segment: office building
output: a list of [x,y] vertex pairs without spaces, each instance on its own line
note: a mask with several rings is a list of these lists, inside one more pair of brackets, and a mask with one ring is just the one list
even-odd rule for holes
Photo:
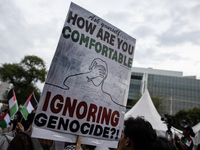
[[173,115],[177,112],[182,109],[189,110],[187,109],[192,109],[195,107],[200,108],[200,80],[195,78],[197,77],[195,76],[183,76],[183,72],[173,71],[161,70],[150,68],[141,68],[133,67],[131,72],[132,72],[130,84],[128,100],[127,105],[127,110],[131,108],[134,100],[138,100],[144,91],[146,87],[149,91],[151,97],[159,97],[162,99],[162,103],[164,110],[163,112],[167,114],[173,114]]

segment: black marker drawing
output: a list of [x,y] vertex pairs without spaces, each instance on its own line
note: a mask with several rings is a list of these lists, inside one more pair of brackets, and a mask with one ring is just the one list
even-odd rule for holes
[[92,62],[90,66],[89,67],[89,71],[84,73],[74,74],[76,75],[71,75],[66,78],[63,83],[67,90],[71,89],[70,88],[69,84],[67,83],[70,83],[70,78],[72,78],[76,76],[84,76],[84,81],[85,79],[88,83],[92,83],[94,87],[99,87],[102,92],[110,97],[111,100],[118,105],[122,106],[124,106],[117,103],[113,100],[111,95],[103,90],[103,86],[104,82],[106,79],[108,74],[108,70],[107,63],[101,59],[99,58],[95,58]]
[[99,58],[97,58],[93,60],[89,68],[89,71],[84,73],[74,74],[76,75],[71,75],[66,78],[63,83],[67,90],[70,89],[69,84],[68,86],[68,82],[71,82],[67,80],[71,80],[69,79],[76,76],[81,76],[79,75],[85,76],[85,80],[87,80],[87,82],[91,82],[95,87],[99,86],[103,87],[103,84],[107,76],[108,72],[107,63],[101,59]]
[[[70,75],[65,78],[63,82],[63,87],[58,86],[54,85],[52,85],[65,90],[71,90],[72,92],[77,94],[79,91],[79,89],[81,89],[80,91],[84,89],[84,92],[87,93],[87,92],[94,96],[93,99],[94,100],[95,100],[95,95],[100,95],[100,97],[96,97],[97,100],[100,99],[104,101],[105,100],[109,100],[109,99],[119,106],[126,107],[114,101],[110,93],[104,91],[103,86],[108,74],[108,67],[106,62],[99,58],[95,58],[91,63],[89,67],[89,70],[83,73],[73,74],[75,75]],[[51,85],[53,84],[45,83]],[[86,89],[88,88],[89,90]]]

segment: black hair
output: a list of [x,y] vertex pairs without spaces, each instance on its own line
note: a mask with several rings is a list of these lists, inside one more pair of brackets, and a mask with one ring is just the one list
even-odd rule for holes
[[124,129],[124,133],[126,138],[128,137],[133,141],[134,149],[137,150],[146,150],[151,148],[156,140],[157,136],[155,131],[150,123],[143,118],[142,117],[132,118],[134,117],[129,117],[124,123],[125,128]]
[[176,150],[176,148],[173,144],[172,142],[171,142],[167,139],[163,137],[158,137],[154,145],[151,150]]

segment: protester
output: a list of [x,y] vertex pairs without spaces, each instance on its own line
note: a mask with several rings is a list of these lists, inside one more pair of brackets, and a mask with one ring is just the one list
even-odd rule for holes
[[15,136],[21,132],[26,131],[28,130],[30,125],[31,125],[28,121],[24,120],[23,117],[19,111],[18,114],[17,112],[14,118],[15,119],[11,121],[12,127],[12,131],[8,132],[4,132],[1,136],[0,134],[0,150],[6,150],[11,142]]
[[23,127],[25,129],[23,131],[27,131],[28,129],[31,125],[32,124],[28,122],[30,121],[25,120],[23,116],[20,111],[18,111],[15,116],[13,121],[10,122],[13,123],[13,127],[12,131],[16,130],[17,132],[21,132],[21,131],[17,131],[19,129],[15,129],[17,124],[20,123],[22,125],[21,128]]
[[119,142],[118,150],[145,150],[149,149],[150,150],[154,144],[156,140],[157,136],[155,131],[150,123],[141,117],[133,118],[134,117],[129,117],[124,123],[124,127],[121,138]]
[[193,146],[193,141],[191,137],[191,136],[194,137],[195,135],[195,133],[194,133],[192,128],[189,126],[187,125],[183,127],[183,137],[180,138],[176,133],[174,137],[176,148],[177,146],[178,150],[192,150]]
[[[29,129],[28,131],[18,133],[11,142],[7,150],[55,150],[55,142],[51,140],[46,139],[34,138],[31,137],[31,131],[29,126],[28,130]],[[28,116],[28,121],[31,125],[35,114],[36,107]]]
[[8,147],[13,138],[20,132],[23,132],[24,130],[24,128],[22,124],[18,122],[15,126],[15,129],[13,131],[1,134],[0,137],[0,150],[6,150]]
[[151,150],[176,150],[176,147],[174,146],[172,142],[167,139],[163,137],[158,137]]
[[53,150],[55,149],[55,145],[53,141],[52,140],[42,139],[33,138],[30,136],[30,132],[24,133],[26,132],[21,132],[16,136],[15,136],[13,140],[11,142],[7,150]]
[[30,125],[30,123],[29,123],[23,119],[23,118],[20,112],[16,113],[16,114],[14,118],[15,119],[11,121],[12,126],[12,130],[9,132],[3,132],[0,136],[0,150],[6,150],[8,147],[13,138],[19,133],[24,131],[28,130],[28,129]]

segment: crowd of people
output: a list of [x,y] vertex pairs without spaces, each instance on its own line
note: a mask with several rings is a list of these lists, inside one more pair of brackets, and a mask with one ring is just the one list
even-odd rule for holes
[[192,150],[193,146],[193,142],[191,136],[194,137],[194,133],[191,127],[187,126],[183,127],[183,137],[180,138],[176,133],[173,140],[168,140],[167,138],[163,137],[159,137],[157,136],[155,131],[150,123],[143,118],[140,117],[134,118],[131,117],[124,121],[124,128],[121,139],[120,138],[118,150],[147,150],[145,149],[154,150]]
[[[0,150],[5,150],[9,148],[10,149],[9,147],[13,145],[13,141],[17,141],[14,139],[17,139],[18,135],[19,135],[26,132],[31,132],[31,126],[34,116],[34,111],[36,110],[34,110],[28,115],[28,119],[26,120],[25,120],[19,110],[15,115],[14,119],[9,123],[10,125],[10,127],[4,128],[0,136]],[[6,109],[2,111],[2,114],[7,111]],[[15,148],[11,148],[13,149],[17,149],[16,146]],[[18,139],[17,142],[18,143],[19,143]]]
[[[193,142],[191,137],[194,137],[194,132],[190,126],[183,126],[183,136],[179,137],[176,133],[174,136],[173,141],[169,140],[164,137],[158,137],[155,131],[150,123],[142,117],[132,118],[134,117],[130,117],[124,121],[124,126],[118,146],[116,149],[110,148],[110,150],[168,150],[192,150],[193,146]],[[11,127],[8,129],[4,129],[0,135],[0,150],[75,150],[76,146],[76,143],[63,142],[62,146],[57,146],[59,142],[56,143],[56,141],[45,139],[35,138],[31,137],[31,125],[33,121],[36,109],[34,109],[28,116],[28,120],[24,120],[22,115],[20,113],[17,113],[15,119],[11,123]],[[96,146],[81,144],[80,150],[95,150]]]

